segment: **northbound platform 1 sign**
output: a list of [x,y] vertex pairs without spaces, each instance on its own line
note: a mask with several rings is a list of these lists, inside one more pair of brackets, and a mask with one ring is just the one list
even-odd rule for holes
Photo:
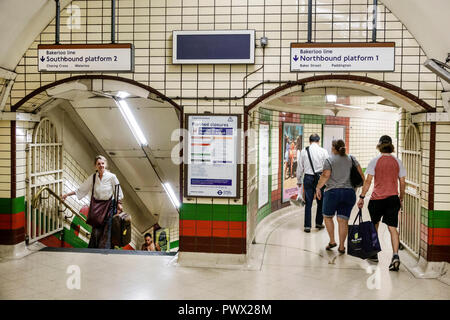
[[70,45],[38,45],[38,71],[41,72],[105,72],[109,71],[114,72],[133,72],[134,64],[133,44],[72,44]]
[[394,71],[395,67],[395,42],[388,42],[386,43],[291,43],[291,72],[351,72],[358,71],[373,72]]

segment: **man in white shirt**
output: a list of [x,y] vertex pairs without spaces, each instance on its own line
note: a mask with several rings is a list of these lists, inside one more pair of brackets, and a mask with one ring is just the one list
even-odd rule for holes
[[[298,152],[297,157],[297,184],[300,188],[302,184],[302,178],[304,175],[303,182],[303,187],[305,194],[305,212],[304,231],[309,233],[311,229],[311,210],[316,187],[323,169],[323,163],[329,156],[327,151],[319,145],[320,137],[318,134],[312,134],[309,139],[311,145]],[[320,230],[324,228],[323,224],[322,207],[322,199],[320,200],[316,199],[317,204],[316,219],[315,218],[316,227]]]

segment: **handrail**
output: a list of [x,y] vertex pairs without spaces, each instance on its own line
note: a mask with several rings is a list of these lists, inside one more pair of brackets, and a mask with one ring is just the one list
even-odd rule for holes
[[47,186],[45,186],[39,189],[39,190],[33,198],[31,203],[34,208],[37,208],[38,202],[40,201],[42,192],[46,190],[68,209],[70,210],[72,214],[73,215],[69,216],[64,215],[64,219],[71,218],[74,214],[80,218],[86,223],[86,219],[81,215],[70,207],[62,198],[51,189]]

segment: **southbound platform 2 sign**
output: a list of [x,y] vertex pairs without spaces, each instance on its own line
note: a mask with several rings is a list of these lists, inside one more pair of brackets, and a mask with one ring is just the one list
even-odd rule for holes
[[204,197],[231,198],[239,197],[239,190],[240,184],[238,164],[239,156],[239,141],[240,115],[187,115],[186,122],[186,127],[189,132],[186,148],[187,150],[187,169],[185,172],[185,192],[187,196]]
[[291,72],[349,72],[358,71],[373,72],[394,71],[395,67],[395,42],[388,42],[386,43],[291,43],[291,55],[290,60]]
[[134,66],[133,62],[134,58],[132,44],[73,44],[69,45],[38,45],[38,72],[103,72],[109,71],[114,72],[133,72]]

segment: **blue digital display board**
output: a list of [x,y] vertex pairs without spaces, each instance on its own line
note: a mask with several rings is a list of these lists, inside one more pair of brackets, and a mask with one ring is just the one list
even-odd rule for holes
[[254,30],[232,30],[228,31],[173,31],[173,64],[254,64]]

